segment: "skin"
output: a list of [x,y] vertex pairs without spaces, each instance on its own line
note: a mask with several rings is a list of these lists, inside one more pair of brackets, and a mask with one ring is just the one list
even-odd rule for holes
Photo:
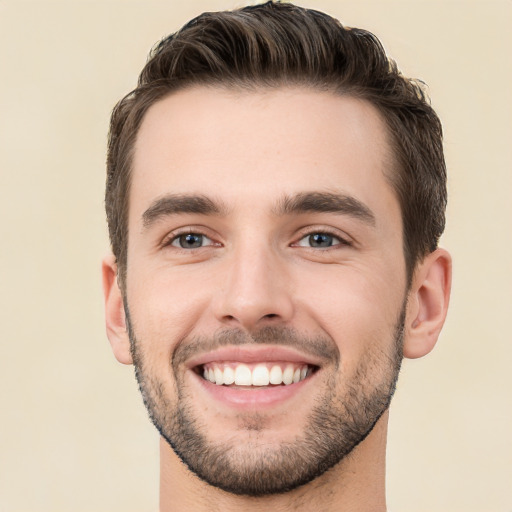
[[[208,442],[220,444],[278,449],[284,443],[293,443],[306,429],[312,409],[334,381],[337,396],[344,397],[348,386],[360,386],[362,392],[379,386],[390,368],[389,355],[394,351],[396,321],[406,303],[403,346],[405,357],[421,357],[433,348],[445,319],[450,288],[451,264],[448,253],[439,248],[416,266],[411,286],[407,290],[400,207],[386,176],[392,161],[385,126],[377,111],[365,101],[309,90],[288,88],[243,92],[197,87],[175,93],[149,108],[136,140],[130,196],[126,297],[132,326],[147,371],[161,386],[170,404],[178,401],[178,391],[206,430]],[[320,369],[308,383],[277,407],[239,409],[211,399],[185,360],[177,365],[168,363],[197,336],[206,339],[223,330],[236,330],[251,335],[267,327],[290,328],[303,335],[324,337],[340,355],[340,365],[320,361]],[[287,493],[256,498],[231,494],[205,483],[188,470],[165,441],[161,445],[161,511],[186,510],[318,510],[385,511],[384,479],[386,434],[388,414],[386,410],[368,436],[346,458],[315,480]],[[110,255],[103,263],[107,332],[117,359],[126,364],[133,363],[121,291],[117,284],[115,259]],[[312,192],[336,194],[354,199],[371,213],[371,219],[350,212],[282,211],[283,198]],[[207,197],[222,206],[221,214],[184,213],[150,216],[143,214],[169,193]],[[193,250],[180,248],[178,236],[188,232],[203,234],[204,246]],[[327,233],[334,237],[331,248],[311,247],[311,233]],[[367,361],[373,361],[368,379],[358,383],[358,371]],[[264,426],[256,432],[247,426],[256,418]]]

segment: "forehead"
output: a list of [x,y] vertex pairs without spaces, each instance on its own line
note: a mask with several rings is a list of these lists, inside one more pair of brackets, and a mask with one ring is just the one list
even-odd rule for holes
[[283,194],[289,195],[314,190],[347,193],[379,209],[398,208],[397,201],[384,173],[392,161],[385,125],[377,110],[368,102],[351,97],[313,90],[288,88],[251,91],[235,91],[216,88],[196,87],[174,93],[154,104],[147,112],[139,130],[134,153],[130,199],[130,222],[135,221],[155,198],[167,194],[202,194],[220,196],[223,202],[237,208],[252,204],[259,209],[269,207],[272,200]]

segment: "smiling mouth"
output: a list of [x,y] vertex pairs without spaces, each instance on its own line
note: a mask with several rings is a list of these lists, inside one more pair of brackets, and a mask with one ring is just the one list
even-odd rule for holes
[[205,380],[219,386],[242,387],[246,389],[250,389],[273,386],[288,386],[305,380],[318,370],[318,367],[310,364],[285,362],[281,363],[276,362],[249,364],[234,362],[213,362],[195,367],[195,372]]

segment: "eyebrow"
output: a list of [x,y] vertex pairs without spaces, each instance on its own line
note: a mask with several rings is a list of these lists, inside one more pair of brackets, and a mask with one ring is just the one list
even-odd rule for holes
[[[302,192],[292,196],[285,195],[277,204],[273,211],[278,216],[313,212],[342,214],[351,216],[373,226],[375,225],[375,217],[371,210],[363,203],[354,197],[346,194],[322,192]],[[226,216],[229,209],[222,203],[203,195],[169,194],[155,200],[142,215],[143,226],[146,230],[161,219],[171,215],[188,214],[196,214],[208,216]]]
[[168,194],[160,198],[156,199],[142,215],[143,226],[147,229],[161,219],[171,215],[182,214],[193,214],[222,216],[227,214],[227,208],[223,205],[203,195]]
[[322,213],[330,213],[341,214],[351,216],[368,224],[374,226],[376,222],[375,216],[369,207],[354,197],[350,195],[339,193],[317,192],[304,192],[293,196],[286,196],[280,201],[276,210],[276,215],[287,215],[291,214],[315,212]]

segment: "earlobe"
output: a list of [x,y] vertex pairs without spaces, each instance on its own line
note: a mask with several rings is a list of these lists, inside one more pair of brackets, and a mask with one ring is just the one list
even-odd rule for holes
[[404,356],[408,358],[416,358],[424,356],[432,350],[436,343],[446,317],[450,296],[452,268],[450,255],[445,249],[438,249],[426,257],[418,266],[415,272],[408,298],[404,345]]
[[117,266],[113,255],[106,256],[102,263],[102,273],[105,308],[106,332],[116,359],[123,364],[132,364],[132,359],[130,351],[130,343],[127,328],[122,294],[117,281]]

